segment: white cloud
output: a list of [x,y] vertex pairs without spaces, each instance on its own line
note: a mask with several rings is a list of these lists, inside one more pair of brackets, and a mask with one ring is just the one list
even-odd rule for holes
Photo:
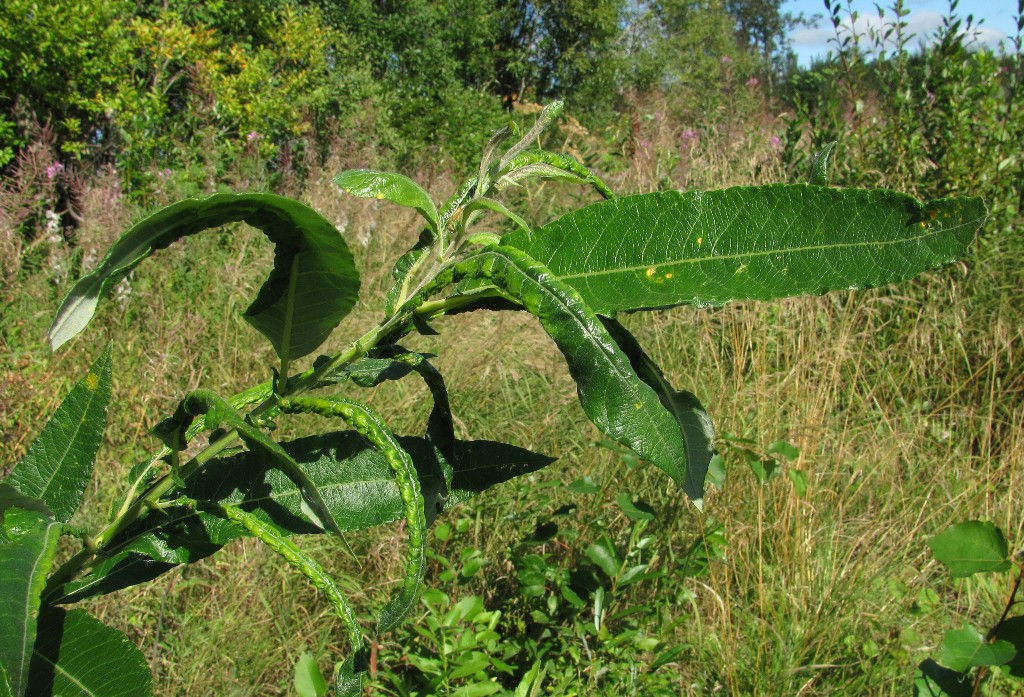
[[[839,27],[840,37],[851,36],[851,25],[857,35],[862,49],[872,50],[873,43],[870,37],[873,32],[887,52],[895,48],[893,35],[887,41],[882,38],[885,29],[893,24],[895,17],[890,12],[881,17],[876,13],[858,14],[855,22],[851,24],[849,16],[845,18]],[[790,40],[798,55],[806,57],[823,54],[829,50],[835,50],[836,32],[828,18],[822,18],[814,26],[797,29],[790,34]],[[934,41],[936,32],[941,28],[944,17],[942,13],[922,9],[905,16],[904,40],[911,49]],[[974,35],[973,45],[982,45],[994,49],[1009,37],[1002,31],[982,25],[971,30]],[[932,4],[927,0],[907,4],[919,5]]]

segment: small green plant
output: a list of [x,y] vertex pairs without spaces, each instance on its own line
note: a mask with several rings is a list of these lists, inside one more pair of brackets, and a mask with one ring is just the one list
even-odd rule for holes
[[[399,343],[413,333],[433,334],[447,315],[483,309],[517,311],[535,316],[567,362],[583,411],[609,441],[662,469],[699,507],[713,454],[711,419],[695,395],[675,388],[631,333],[615,319],[616,313],[689,304],[701,307],[742,299],[760,300],[896,283],[964,256],[987,212],[980,198],[923,201],[892,191],[829,188],[828,153],[815,159],[809,183],[616,197],[596,175],[570,157],[531,147],[562,106],[546,107],[534,127],[505,150],[515,128],[500,129],[487,143],[477,173],[440,207],[416,183],[401,175],[369,170],[345,171],[333,180],[348,194],[387,200],[417,210],[426,225],[416,244],[397,260],[380,321],[337,353],[318,356],[302,371],[295,364],[316,352],[357,301],[360,276],[342,235],[324,218],[298,201],[265,194],[224,194],[178,202],[139,222],[116,241],[103,260],[68,293],[49,331],[54,351],[86,328],[103,296],[144,259],[181,238],[240,220],[258,228],[275,244],[275,266],[244,316],[271,343],[279,359],[268,379],[228,398],[203,388],[184,395],[174,412],[152,430],[164,447],[132,470],[124,496],[100,531],[70,525],[92,475],[113,382],[112,347],[107,348],[57,410],[23,461],[15,464],[0,491],[0,592],[5,599],[0,644],[0,694],[150,695],[152,679],[142,653],[122,634],[68,604],[140,583],[208,556],[239,536],[259,539],[323,593],[346,628],[349,651],[332,676],[337,695],[360,695],[372,652],[359,615],[324,568],[300,548],[296,535],[364,529],[402,519],[407,538],[403,578],[377,616],[374,638],[392,630],[418,606],[429,556],[427,527],[442,513],[493,485],[547,466],[554,459],[506,443],[458,440],[444,379],[428,357]],[[637,640],[639,633],[621,624],[613,637],[608,628],[619,596],[654,573],[643,530],[651,512],[628,493],[616,502],[635,527],[626,544],[599,535],[589,541],[583,596],[560,568],[527,556],[516,562],[524,597],[543,599],[547,613],[588,608],[577,632],[613,644]],[[438,657],[417,667],[439,686],[486,670],[513,671],[517,694],[536,693],[542,678],[539,666],[511,666],[489,651],[501,642],[477,597],[451,605],[434,592],[422,634]],[[576,210],[536,229],[494,197],[531,179],[567,181],[592,187],[608,200]],[[402,379],[422,380],[434,403],[422,436],[395,435],[384,418],[358,397],[359,390]],[[325,431],[292,440],[275,440],[275,429],[298,413],[317,416]],[[707,541],[688,554],[692,575],[717,552]],[[300,668],[303,693],[320,694],[316,671],[306,660]],[[469,551],[455,573],[471,576],[483,561]],[[496,214],[497,228],[480,229],[485,214]],[[774,451],[788,458],[793,447],[780,442]],[[61,541],[75,547],[69,555],[57,554]],[[450,638],[467,645],[454,656]],[[679,652],[663,646],[665,662]]]
[[[1024,553],[1011,554],[1008,542],[1002,531],[990,522],[968,521],[950,527],[929,540],[928,544],[936,558],[946,566],[954,578],[968,578],[983,574],[999,574],[1001,579],[1009,582],[1010,588],[1003,611],[995,623],[984,634],[970,624],[946,632],[939,648],[938,660],[928,659],[920,664],[915,680],[915,694],[930,697],[974,697],[982,694],[986,683],[990,687],[988,694],[1003,694],[1003,689],[1009,690],[1012,682],[1024,680],[1024,615],[1012,615],[1014,607],[1021,603],[1020,591],[1024,576]],[[1011,582],[1009,574],[1016,574]]]

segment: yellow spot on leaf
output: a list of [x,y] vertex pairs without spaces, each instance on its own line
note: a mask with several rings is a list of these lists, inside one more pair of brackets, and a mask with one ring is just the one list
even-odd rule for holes
[[655,273],[656,272],[655,268],[652,267],[647,269],[645,273],[648,278],[652,277]]
[[642,403],[638,403],[635,403],[635,408],[639,410],[640,409],[642,408]]
[[380,192],[378,192],[375,196],[376,199],[380,200],[384,199],[384,194]]
[[696,242],[698,246],[702,245],[703,243],[703,237],[699,236],[696,238]]
[[99,376],[91,372],[87,374],[84,380],[84,385],[88,390],[92,391],[96,391],[99,387],[100,381]]
[[671,279],[673,276],[673,274],[671,273],[666,273],[665,276],[666,279]]

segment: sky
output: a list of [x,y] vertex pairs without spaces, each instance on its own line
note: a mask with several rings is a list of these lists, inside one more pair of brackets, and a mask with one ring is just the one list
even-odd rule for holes
[[[960,0],[956,13],[962,20],[971,13],[979,30],[978,41],[995,49],[1002,40],[1007,50],[1011,50],[1011,41],[1016,32],[1017,0]],[[802,13],[808,18],[816,14],[822,15],[816,27],[797,28],[791,32],[790,38],[801,65],[808,66],[813,57],[824,57],[830,48],[835,52],[835,47],[827,42],[835,35],[830,19],[826,15],[824,0],[783,0],[782,11],[794,14]],[[906,19],[909,24],[908,31],[918,35],[911,40],[911,45],[916,46],[932,34],[949,12],[949,0],[905,0],[904,7],[911,12]],[[879,22],[876,4],[891,5],[891,0],[883,0],[877,3],[870,0],[852,0],[853,7],[859,14],[857,25],[862,32],[870,24]],[[888,9],[885,16],[890,19],[895,15]],[[847,0],[836,0],[845,8]],[[978,26],[979,19],[984,21]]]

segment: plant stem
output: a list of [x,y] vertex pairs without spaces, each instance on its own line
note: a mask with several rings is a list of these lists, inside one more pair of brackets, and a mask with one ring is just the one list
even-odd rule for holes
[[[92,561],[103,548],[121,532],[143,515],[177,485],[177,481],[192,476],[218,455],[238,442],[238,431],[230,430],[211,442],[202,450],[181,466],[174,477],[171,473],[164,474],[151,485],[129,505],[123,507],[111,522],[96,535],[84,540],[82,549],[74,555],[51,575],[43,595],[45,597],[57,592],[62,585],[73,578]],[[296,395],[322,386],[322,380],[362,357],[383,338],[411,319],[414,310],[404,310],[381,322],[324,365],[301,374],[286,390],[288,395]],[[272,396],[262,402],[250,412],[250,417],[263,415],[275,407],[277,396]]]

